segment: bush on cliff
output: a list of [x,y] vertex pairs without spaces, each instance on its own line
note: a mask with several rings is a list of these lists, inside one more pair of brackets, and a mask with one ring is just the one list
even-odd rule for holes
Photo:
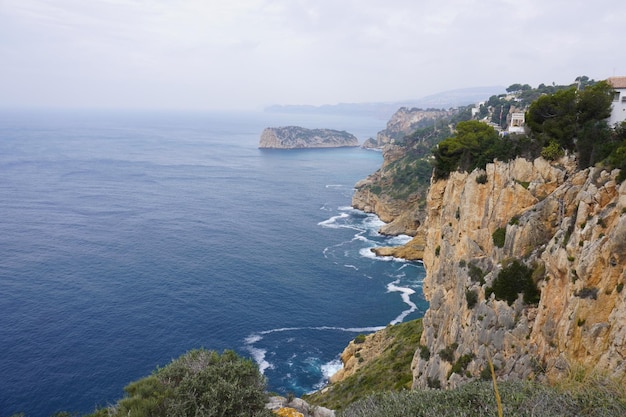
[[92,417],[113,417],[132,416],[136,417],[197,416],[227,416],[231,417],[272,416],[271,412],[265,409],[267,395],[265,391],[265,380],[252,360],[241,358],[232,351],[224,351],[221,355],[216,352],[202,349],[188,352],[165,367],[157,369],[153,374],[130,384],[125,389],[127,395],[114,406],[98,410]]
[[486,288],[486,299],[493,293],[497,300],[506,300],[510,306],[517,300],[519,293],[523,294],[523,299],[526,304],[535,304],[539,302],[540,292],[533,280],[533,270],[515,258],[507,264],[499,273],[490,287]]

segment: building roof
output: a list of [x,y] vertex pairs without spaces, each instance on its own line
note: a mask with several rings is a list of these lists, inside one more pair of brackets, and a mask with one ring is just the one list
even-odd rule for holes
[[614,88],[626,88],[626,76],[621,76],[617,77],[608,77],[607,82]]

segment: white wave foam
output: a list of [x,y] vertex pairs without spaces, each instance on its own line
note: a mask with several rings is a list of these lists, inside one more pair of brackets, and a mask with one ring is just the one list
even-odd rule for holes
[[349,268],[351,268],[357,271],[360,269],[357,266],[349,264],[344,264],[344,267]]
[[392,282],[387,285],[387,292],[400,292],[403,302],[409,306],[409,309],[405,310],[398,316],[389,323],[394,324],[401,323],[408,315],[417,310],[417,305],[411,301],[410,296],[416,293],[412,288],[398,286],[400,280],[395,280],[397,281]]
[[321,366],[321,370],[325,380],[327,381],[343,367],[343,364],[340,358],[336,358]]
[[326,220],[320,222],[317,224],[324,227],[335,228],[339,228],[344,226],[336,224],[339,219],[347,218],[350,215],[346,213],[340,213],[339,215],[333,216],[330,218]]
[[340,184],[329,184],[324,187],[326,188],[341,188],[345,186],[341,184]]
[[407,235],[396,235],[398,236],[390,237],[388,240],[390,246],[400,246],[404,245],[412,240],[412,237]]
[[245,344],[247,345],[251,345],[261,340],[262,340],[263,337],[261,335],[254,333],[253,333],[244,340]]
[[371,247],[368,247],[364,248],[360,248],[359,253],[362,257],[374,260],[385,261],[401,260],[390,256],[379,256],[374,253],[371,249],[373,248]]
[[267,351],[264,349],[257,348],[250,345],[245,347],[251,354],[253,358],[257,364],[259,368],[260,373],[263,374],[268,369],[272,369],[275,367],[265,359]]

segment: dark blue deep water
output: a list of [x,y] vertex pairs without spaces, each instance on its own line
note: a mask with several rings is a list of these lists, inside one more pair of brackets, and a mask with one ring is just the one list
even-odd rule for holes
[[420,264],[371,257],[369,247],[401,243],[406,237],[387,238],[376,234],[381,221],[349,207],[354,183],[376,170],[383,161],[380,153],[354,148],[323,150],[264,151],[256,148],[263,127],[293,124],[349,130],[362,141],[384,127],[385,120],[264,114],[220,114],[80,112],[6,112],[0,112],[0,417],[23,411],[29,417],[47,416],[59,410],[86,413],[123,397],[123,387],[193,348],[232,349],[257,361],[272,391],[299,394],[319,388],[338,365],[338,354],[356,334],[370,331],[390,323],[420,317],[426,309],[420,288],[424,273]]

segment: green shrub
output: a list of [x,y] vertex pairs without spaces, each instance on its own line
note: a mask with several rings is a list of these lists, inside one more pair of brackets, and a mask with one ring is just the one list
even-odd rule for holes
[[441,249],[439,245],[435,248],[435,256],[439,257],[438,256],[440,255],[440,251]]
[[362,334],[360,334],[355,337],[354,342],[356,344],[360,344],[364,343],[366,339],[366,335]]
[[452,363],[454,362],[454,354],[457,348],[458,348],[458,344],[456,343],[452,343],[452,344],[439,351],[438,354],[442,360]]
[[589,298],[595,300],[597,299],[598,292],[598,288],[592,287],[584,287],[579,291],[575,293],[576,296],[585,299]]
[[493,232],[492,237],[493,242],[496,247],[500,248],[504,247],[506,236],[506,228],[502,227],[498,228]]
[[479,174],[476,178],[476,182],[479,184],[486,184],[488,181],[488,177],[486,173],[481,173],[483,174]]
[[480,285],[484,285],[485,284],[485,280],[484,278],[486,274],[481,268],[472,263],[468,263],[468,274],[473,283],[474,282],[480,283]]
[[478,300],[478,294],[473,290],[467,289],[465,293],[466,301],[469,309],[471,309],[477,304]]
[[152,375],[129,384],[125,389],[127,396],[119,401],[115,407],[97,411],[95,415],[101,416],[120,417],[129,415],[139,417],[191,416],[196,415],[245,417],[250,416],[272,416],[271,411],[264,409],[267,398],[265,390],[265,380],[252,360],[241,358],[232,351],[226,351],[222,354],[202,349],[190,351],[163,368],[157,369]]
[[435,378],[427,377],[427,384],[429,388],[434,389],[441,389],[441,383],[439,379],[437,378]]
[[420,351],[420,358],[423,360],[427,361],[429,360],[431,355],[430,351],[428,347],[424,345],[420,345],[419,347]]
[[471,354],[464,354],[454,363],[450,372],[450,376],[453,373],[462,374],[463,371],[465,371],[470,362],[475,358],[475,355]]
[[508,224],[511,225],[518,225],[519,223],[519,216],[516,215],[511,218]]
[[616,287],[617,292],[620,293],[621,293],[624,287],[624,284],[623,283],[619,283]]
[[556,160],[560,158],[564,155],[564,151],[556,141],[552,140],[547,146],[542,149],[541,154],[542,157],[547,160]]
[[520,293],[522,293],[524,302],[528,304],[534,304],[538,303],[540,296],[540,292],[537,287],[532,278],[533,270],[522,263],[519,260],[515,259],[502,269],[494,280],[491,287],[486,288],[486,297],[488,297],[493,293],[497,300],[506,300],[509,305],[513,304]]

